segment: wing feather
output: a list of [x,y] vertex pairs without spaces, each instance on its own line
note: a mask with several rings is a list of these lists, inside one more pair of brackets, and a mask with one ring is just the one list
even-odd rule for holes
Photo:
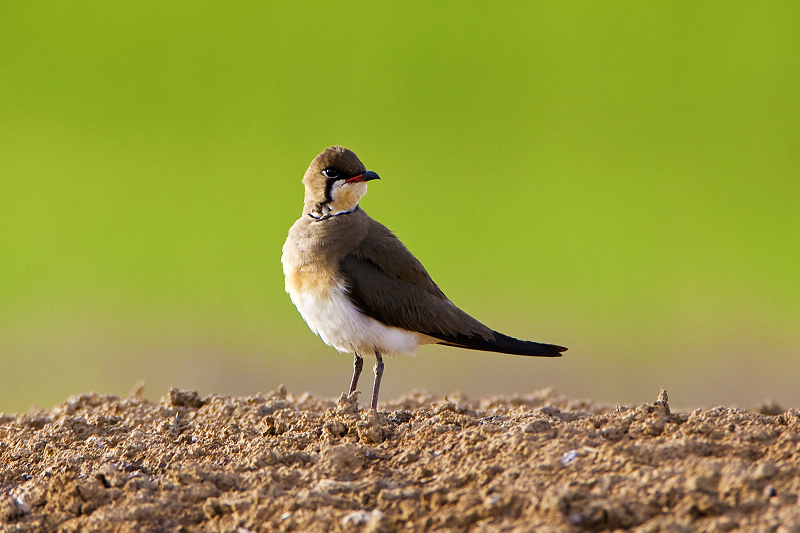
[[370,227],[363,241],[340,261],[340,271],[345,279],[351,301],[367,315],[387,325],[421,333],[442,340],[453,340],[460,335],[477,335],[488,340],[493,338],[493,331],[459,309],[448,299],[431,278],[423,266],[392,232],[374,220],[370,219]]
[[437,339],[442,344],[464,348],[522,355],[555,357],[567,349],[560,346],[519,340],[492,330],[455,306],[438,287],[421,264],[392,232],[369,217],[370,225],[364,240],[341,260],[339,266],[346,283],[349,298],[363,313],[387,325],[421,333]]

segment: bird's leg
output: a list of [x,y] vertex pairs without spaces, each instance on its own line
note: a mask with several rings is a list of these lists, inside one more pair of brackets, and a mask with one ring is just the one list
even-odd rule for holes
[[380,353],[376,348],[375,352],[376,358],[376,362],[374,368],[374,373],[375,373],[373,389],[372,405],[371,408],[377,410],[378,396],[382,377],[384,368],[384,364]]
[[357,385],[363,366],[363,357],[356,353],[355,354],[353,366],[353,374],[349,391],[348,396],[353,393],[356,389]]

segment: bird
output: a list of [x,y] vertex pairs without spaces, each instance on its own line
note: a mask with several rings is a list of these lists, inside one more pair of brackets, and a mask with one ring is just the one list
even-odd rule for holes
[[376,356],[371,408],[377,410],[379,392],[384,369],[383,355],[414,354],[419,344],[438,344],[469,349],[526,356],[559,357],[566,347],[516,339],[493,330],[464,312],[448,299],[419,261],[389,229],[369,216],[359,205],[370,181],[381,179],[375,172],[367,170],[355,153],[343,146],[331,146],[315,157],[303,176],[304,202],[302,215],[291,227],[283,247],[281,259],[285,278],[285,290],[311,330],[327,344],[341,352],[354,354],[353,371],[348,396],[356,391],[363,366],[363,356],[372,353]]

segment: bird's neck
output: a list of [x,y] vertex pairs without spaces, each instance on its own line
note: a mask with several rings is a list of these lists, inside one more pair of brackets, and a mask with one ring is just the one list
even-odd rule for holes
[[311,203],[307,203],[304,208],[304,215],[308,216],[316,220],[322,220],[337,216],[350,214],[360,209],[359,205],[357,204],[353,207],[338,207],[331,202],[313,202]]

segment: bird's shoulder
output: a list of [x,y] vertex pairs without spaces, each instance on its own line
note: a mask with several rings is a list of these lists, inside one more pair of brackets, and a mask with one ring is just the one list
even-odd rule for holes
[[318,220],[306,215],[297,220],[291,227],[286,241],[284,245],[284,254],[291,252],[302,255],[336,261],[349,253],[360,244],[367,235],[369,218],[358,209],[351,214],[330,217],[323,220]]
[[414,256],[397,236],[385,226],[364,213],[367,231],[362,240],[342,259],[348,266],[348,271],[359,270],[359,264],[372,270],[377,269],[390,279],[405,281],[439,297],[445,296],[428,273],[420,261]]

